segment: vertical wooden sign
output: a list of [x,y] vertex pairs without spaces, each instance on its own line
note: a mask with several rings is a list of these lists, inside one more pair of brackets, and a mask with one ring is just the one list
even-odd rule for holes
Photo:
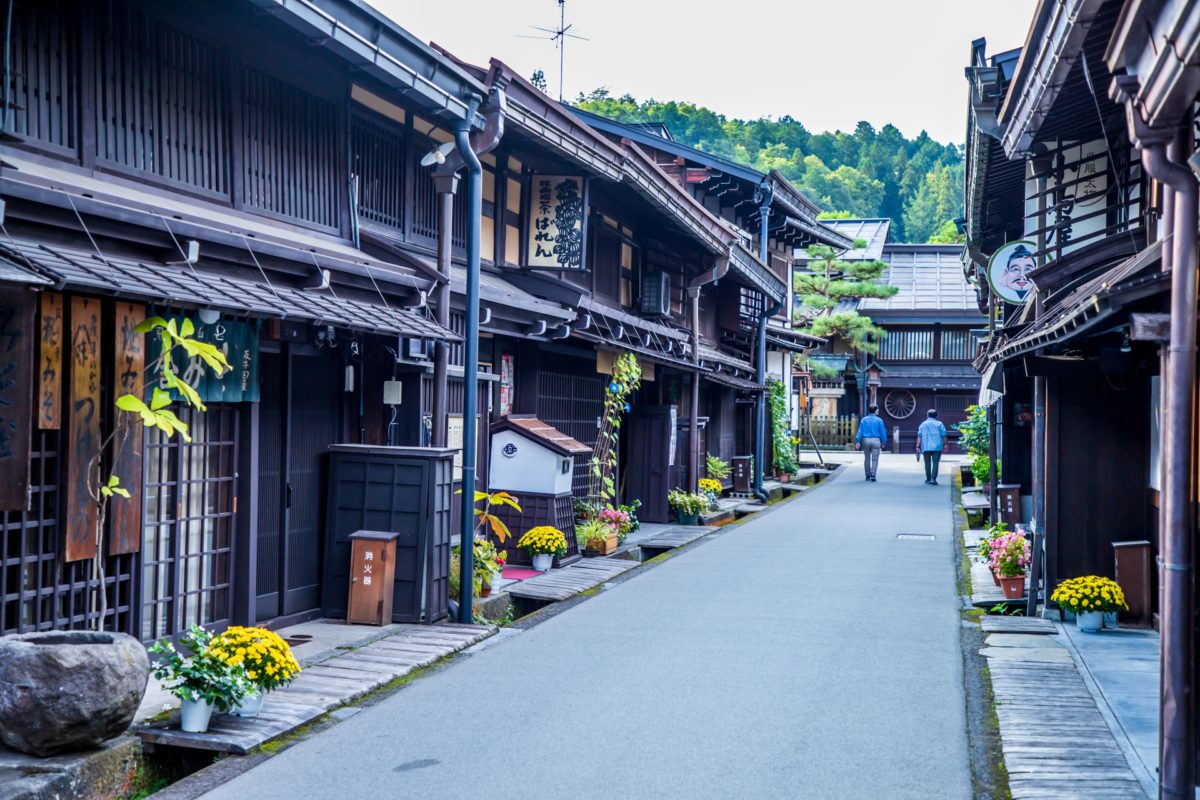
[[38,360],[39,371],[38,380],[38,428],[44,430],[57,430],[61,428],[62,368],[63,348],[63,296],[57,293],[43,292],[40,302],[40,336]]
[[0,289],[0,510],[26,511],[29,503],[30,459],[33,406],[33,342],[35,334],[34,295],[24,288],[8,287]]
[[[137,415],[117,412],[117,421],[127,428],[117,439],[118,451],[115,456],[111,475],[119,477],[119,485],[129,492],[129,498],[117,496],[111,497],[109,515],[111,526],[108,543],[108,554],[115,555],[138,552],[142,541],[143,463],[144,427]],[[113,385],[115,398],[130,393],[140,398],[144,395],[146,335],[133,330],[146,316],[145,307],[125,302],[117,302],[115,306],[114,333]]]
[[90,494],[89,483],[95,479],[94,473],[89,474],[89,467],[99,451],[101,441],[99,404],[100,400],[101,302],[95,298],[72,297],[70,309],[70,363],[65,481],[63,488],[65,499],[65,535],[64,560],[69,562],[95,557],[97,550],[96,528],[97,507]]

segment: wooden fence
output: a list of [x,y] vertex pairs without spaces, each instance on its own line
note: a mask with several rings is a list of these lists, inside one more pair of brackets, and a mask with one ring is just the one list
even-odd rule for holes
[[801,448],[811,448],[814,439],[820,448],[852,448],[857,430],[858,419],[857,415],[840,415],[836,416],[801,416],[799,434]]

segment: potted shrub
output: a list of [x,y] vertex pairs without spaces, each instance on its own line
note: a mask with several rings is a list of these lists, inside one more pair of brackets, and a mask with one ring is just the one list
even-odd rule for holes
[[565,556],[567,549],[567,543],[564,534],[558,529],[552,526],[537,526],[524,533],[517,545],[531,555],[533,569],[540,571],[548,571],[552,566],[553,558]]
[[209,651],[213,657],[220,659],[232,666],[244,668],[246,678],[250,685],[245,698],[229,712],[237,716],[250,717],[257,716],[261,709],[266,693],[290,684],[302,669],[294,656],[289,645],[276,633],[260,627],[247,627],[233,626],[214,638],[209,646]]
[[719,510],[719,499],[722,492],[722,486],[718,480],[711,478],[701,478],[698,482],[698,487],[701,493],[707,496],[709,503],[708,508],[712,510]]
[[708,508],[709,501],[708,497],[701,494],[686,492],[677,488],[670,491],[668,495],[668,504],[677,514],[678,522],[683,525],[698,525],[699,515]]
[[636,515],[637,510],[641,507],[641,500],[634,500],[632,503],[618,506],[617,511],[624,515],[624,519],[620,524],[618,530],[618,538],[619,544],[624,544],[628,534],[639,529],[640,523]]
[[1030,544],[1021,533],[1004,533],[992,540],[990,547],[990,566],[997,575],[1006,599],[1019,599],[1024,596],[1025,571],[1031,556]]
[[[479,539],[474,542],[473,553],[473,582],[476,593],[481,597],[489,597],[494,581],[506,560],[489,539]],[[502,563],[497,562],[504,558]]]
[[586,554],[593,557],[606,555],[614,551],[619,543],[618,526],[598,517],[576,526],[576,533],[578,540],[584,545]]
[[723,482],[729,479],[731,472],[731,467],[730,463],[712,455],[706,453],[705,466],[707,477],[715,479],[723,486]]
[[[986,454],[975,456],[972,461],[970,469],[975,481],[976,485],[982,487],[983,491],[990,491],[990,482],[992,461]],[[998,481],[1000,478],[1000,471],[999,464],[996,464],[996,475]]]
[[185,656],[170,640],[160,640],[148,649],[160,658],[152,667],[153,676],[164,683],[169,692],[181,700],[181,729],[186,732],[203,733],[207,730],[213,710],[229,711],[246,697],[251,684],[242,665],[232,663],[215,655],[210,648],[214,634],[194,624],[180,639],[181,645],[191,654]]
[[1061,608],[1074,614],[1078,628],[1085,632],[1097,632],[1103,627],[1103,620],[1105,612],[1116,612],[1128,609],[1122,589],[1115,581],[1104,577],[1090,575],[1065,580],[1051,594],[1051,600]]
[[989,526],[987,534],[981,539],[976,552],[976,558],[978,562],[987,565],[992,576],[996,586],[1000,586],[999,577],[995,571],[991,569],[991,547],[993,542],[1001,536],[1009,532],[1007,523],[1001,522]]

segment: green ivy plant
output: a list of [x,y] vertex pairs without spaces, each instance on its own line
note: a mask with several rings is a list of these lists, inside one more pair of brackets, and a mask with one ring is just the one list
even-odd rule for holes
[[617,457],[620,425],[624,414],[630,410],[628,399],[640,385],[641,367],[633,353],[623,353],[614,360],[610,381],[605,390],[604,408],[599,431],[590,464],[590,476],[588,488],[588,499],[606,508],[615,508],[619,494],[616,479]]
[[93,589],[93,604],[99,611],[94,623],[97,628],[102,628],[107,609],[104,563],[105,552],[104,539],[109,504],[114,497],[130,498],[130,492],[121,485],[121,477],[115,474],[104,475],[102,465],[117,463],[124,448],[133,434],[151,428],[158,428],[169,438],[178,435],[186,442],[191,442],[188,426],[169,408],[172,402],[171,395],[163,387],[176,390],[187,405],[202,413],[207,409],[194,386],[175,373],[172,359],[177,349],[182,350],[190,360],[196,359],[219,377],[232,369],[224,354],[215,345],[195,339],[196,326],[190,319],[176,320],[153,315],[133,328],[136,334],[158,334],[159,354],[145,367],[142,393],[151,388],[150,375],[154,383],[149,404],[134,393],[121,394],[115,401],[117,412],[113,430],[102,442],[87,468],[89,497],[97,505],[95,540],[97,545],[92,570],[97,580]]
[[786,402],[786,388],[781,380],[773,379],[768,381],[774,456],[774,465],[777,470],[787,473],[796,473],[799,468],[790,434],[790,424]]

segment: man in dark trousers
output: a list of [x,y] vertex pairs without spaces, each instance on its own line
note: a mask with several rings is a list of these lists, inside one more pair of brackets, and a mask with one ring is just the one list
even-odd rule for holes
[[876,474],[882,446],[887,437],[886,426],[877,414],[878,406],[873,404],[868,407],[869,413],[860,420],[856,437],[856,449],[861,449],[864,454],[864,461],[865,481],[876,482]]
[[926,477],[925,484],[930,485],[937,485],[937,478],[940,464],[940,460],[944,447],[947,431],[943,423],[937,419],[937,412],[934,408],[927,411],[927,418],[919,427],[917,433],[917,451],[924,459]]

